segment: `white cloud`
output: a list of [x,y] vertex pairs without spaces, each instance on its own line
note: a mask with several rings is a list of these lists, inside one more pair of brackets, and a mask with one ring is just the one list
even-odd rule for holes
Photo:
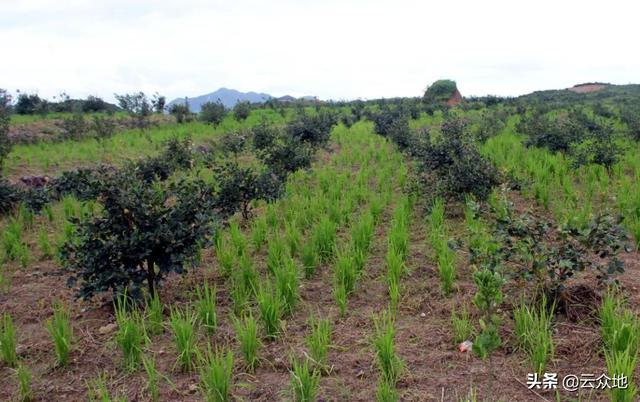
[[41,0],[0,0],[0,43],[4,61],[0,63],[0,87],[38,92],[48,98],[64,90],[73,96],[96,94],[112,100],[113,93],[136,91],[159,92],[171,98],[198,95],[224,86],[246,91],[252,90],[281,95],[318,95],[322,98],[363,98],[419,95],[430,82],[445,77],[456,79],[463,94],[488,94],[515,95],[541,89],[566,87],[579,82],[596,80],[618,83],[640,82],[640,55],[637,51],[635,19],[640,8],[635,2],[612,0],[605,3],[592,1],[405,1],[328,0],[323,2],[286,0],[221,1],[189,0],[180,1],[78,0],[62,2]]

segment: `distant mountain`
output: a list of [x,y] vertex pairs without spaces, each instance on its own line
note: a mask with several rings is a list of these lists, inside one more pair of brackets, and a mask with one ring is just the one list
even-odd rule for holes
[[[216,91],[211,93],[195,97],[188,98],[189,107],[192,112],[200,112],[202,104],[209,102],[215,102],[220,100],[225,107],[232,108],[238,102],[243,101],[247,101],[251,103],[261,103],[273,98],[271,95],[264,93],[248,92],[244,93],[233,89],[221,88]],[[180,104],[185,102],[185,98],[177,98],[168,103],[168,107],[170,107],[174,104]]]

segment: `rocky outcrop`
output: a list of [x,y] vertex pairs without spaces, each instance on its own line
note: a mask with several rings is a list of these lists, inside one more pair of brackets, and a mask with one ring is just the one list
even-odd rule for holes
[[446,102],[446,103],[449,107],[453,107],[458,105],[462,102],[463,98],[458,89],[456,89],[454,93]]

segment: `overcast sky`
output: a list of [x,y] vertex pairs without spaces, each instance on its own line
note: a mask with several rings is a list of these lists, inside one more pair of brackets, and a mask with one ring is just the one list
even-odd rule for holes
[[93,94],[112,100],[113,94],[136,91],[157,92],[171,98],[209,93],[220,87],[282,95],[316,95],[323,99],[338,99],[417,96],[435,79],[448,78],[456,80],[463,95],[518,95],[540,89],[565,88],[584,81],[602,81],[620,84],[640,82],[639,25],[640,6],[635,0],[581,1],[542,0],[530,1],[471,1],[279,0],[260,1],[254,0],[74,0],[58,1],[36,0],[0,0],[0,88],[33,92],[49,98],[63,91],[75,98]]

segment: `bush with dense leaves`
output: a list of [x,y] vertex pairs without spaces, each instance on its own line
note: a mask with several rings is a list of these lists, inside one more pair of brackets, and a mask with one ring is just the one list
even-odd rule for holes
[[312,164],[315,149],[312,145],[302,141],[285,133],[281,133],[277,135],[269,146],[265,147],[258,151],[259,158],[282,180],[290,173],[300,169],[308,168]]
[[20,189],[16,186],[12,184],[7,180],[1,177],[0,178],[0,215],[4,215],[12,211],[20,201],[21,201],[22,197]]
[[246,120],[249,116],[251,112],[251,106],[249,102],[239,102],[234,106],[233,111],[234,118],[238,121],[242,121]]
[[111,172],[105,167],[100,167],[96,169],[83,168],[72,171],[65,171],[50,183],[57,198],[60,198],[70,194],[81,200],[89,200],[97,198],[101,191],[104,183]]
[[279,128],[275,126],[270,124],[265,120],[263,120],[257,125],[252,128],[252,141],[254,149],[261,150],[269,147],[273,144],[276,139],[280,134]]
[[17,101],[14,107],[15,113],[22,115],[41,114],[46,114],[48,110],[48,102],[40,97],[36,94],[30,94],[22,93],[18,95]]
[[263,200],[268,201],[273,200],[279,197],[282,191],[282,183],[275,174],[267,170],[261,170],[252,166],[240,166],[238,162],[234,161],[226,161],[214,167],[215,180],[217,187],[214,204],[214,206],[224,218],[232,215],[238,211],[242,212],[243,218],[248,219],[250,212],[250,204],[252,200]]
[[71,272],[70,286],[80,279],[79,297],[89,298],[98,293],[108,291],[119,293],[126,291],[128,296],[139,298],[145,285],[152,295],[160,281],[171,272],[184,273],[188,262],[197,254],[197,250],[207,241],[214,230],[215,218],[211,204],[213,198],[209,187],[201,181],[182,181],[169,185],[149,185],[125,171],[105,186],[99,198],[104,210],[92,219],[83,221],[75,220],[77,227],[76,236],[61,247],[61,257],[65,268]]
[[172,104],[169,109],[169,113],[175,117],[177,123],[181,124],[185,122],[190,120],[191,114],[187,100],[185,103],[178,103]]
[[215,102],[209,102],[205,103],[201,106],[201,110],[199,115],[199,119],[204,122],[211,124],[215,126],[219,125],[227,114],[227,111],[224,105],[219,101]]
[[497,186],[500,182],[498,170],[492,162],[482,156],[470,133],[466,128],[466,121],[458,119],[445,121],[442,126],[442,137],[437,141],[425,141],[420,150],[414,152],[418,157],[419,169],[429,184],[435,185],[436,191],[456,199],[463,200],[466,194],[472,194],[479,200],[487,199],[493,187]]
[[629,135],[636,140],[640,140],[640,106],[626,106],[621,109],[620,114],[620,118],[623,123],[627,125]]
[[337,123],[337,117],[333,112],[322,110],[314,115],[303,111],[298,113],[299,114],[288,123],[286,129],[288,134],[295,139],[308,143],[314,146],[318,146],[326,144],[329,138],[332,127]]

